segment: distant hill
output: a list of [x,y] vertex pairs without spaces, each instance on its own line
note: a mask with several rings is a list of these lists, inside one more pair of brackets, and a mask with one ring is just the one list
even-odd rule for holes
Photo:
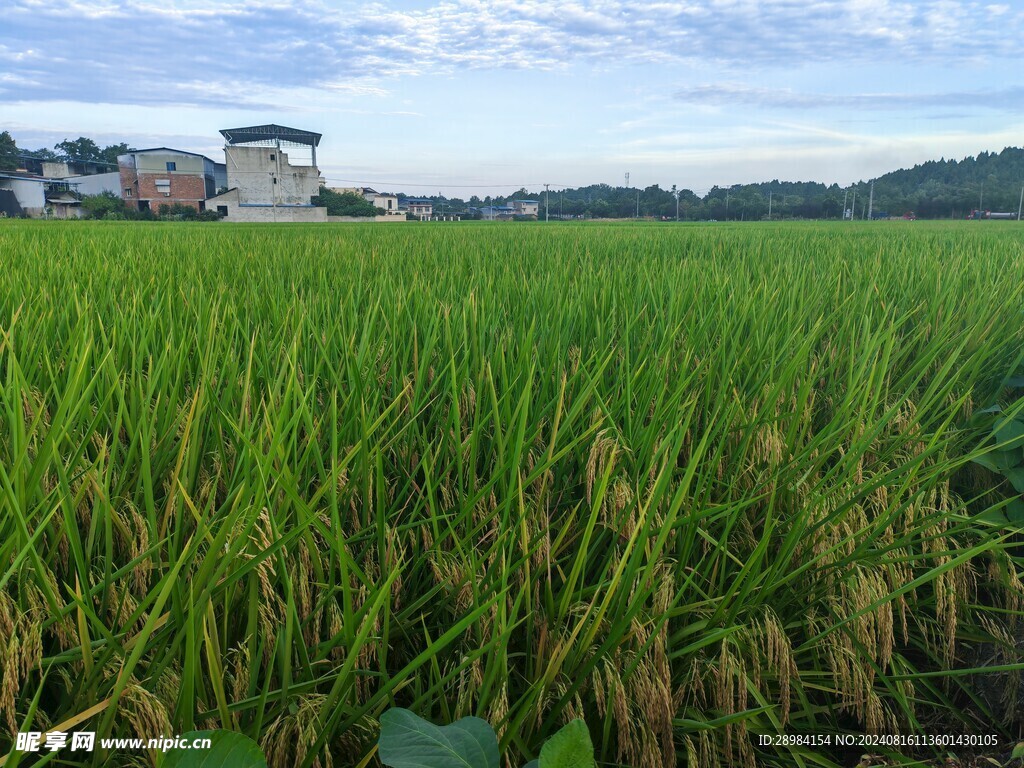
[[[1008,147],[997,153],[986,152],[959,160],[941,159],[888,173],[876,178],[872,213],[899,216],[911,212],[922,218],[963,218],[980,205],[983,210],[1016,212],[1024,179],[1024,148]],[[783,182],[776,180],[754,184],[714,187],[702,197],[687,189],[679,192],[679,215],[683,220],[754,220],[766,218],[771,210],[771,218],[841,218],[845,197],[847,208],[856,205],[855,218],[866,217],[871,181],[862,181],[847,188],[815,182]],[[655,185],[642,189],[597,185],[550,192],[549,217],[631,218],[635,216],[674,219],[677,211],[674,192]],[[447,209],[456,210],[462,205],[502,204],[509,200],[526,198],[540,200],[540,218],[544,219],[544,190],[520,190],[506,197],[471,198],[468,202],[445,197]]]
[[975,157],[968,157],[962,160],[938,160],[891,172],[878,178],[875,185],[876,210],[889,210],[900,213],[906,210],[913,210],[920,216],[931,218],[943,218],[958,212],[963,215],[974,209],[997,211],[1017,211],[1021,189],[1024,182],[1024,148],[1008,147],[998,153],[982,152]]

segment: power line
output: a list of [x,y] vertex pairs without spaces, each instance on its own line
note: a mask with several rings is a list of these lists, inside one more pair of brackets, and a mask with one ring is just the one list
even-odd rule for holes
[[[418,182],[385,180],[355,180],[330,177],[324,177],[326,181],[363,184],[413,186],[435,186],[437,182]],[[492,188],[499,187],[504,188],[527,189],[531,187],[543,187],[545,183],[518,183],[514,184],[508,183],[471,184],[446,184],[442,182],[442,186],[453,188]],[[570,187],[567,185],[550,183],[546,186],[565,187]]]

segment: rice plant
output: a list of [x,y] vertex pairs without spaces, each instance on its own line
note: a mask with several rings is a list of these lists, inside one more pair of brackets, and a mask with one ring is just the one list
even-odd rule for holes
[[[100,734],[152,736],[201,729],[234,729],[260,742],[273,768],[373,766],[381,713],[400,706],[442,725],[472,715],[494,726],[507,764],[523,765],[566,723],[583,718],[602,766],[842,765],[850,756],[834,746],[761,745],[758,736],[780,734],[998,733],[1006,744],[1020,728],[1023,587],[1014,529],[989,521],[1016,496],[1004,480],[973,461],[992,451],[990,404],[1021,410],[1006,382],[1024,360],[1022,242],[1016,230],[913,224],[656,226],[646,225],[233,226],[5,222],[0,225],[0,748],[8,767],[28,762],[12,748],[15,732],[88,726]],[[63,765],[154,765],[158,754],[62,755]]]

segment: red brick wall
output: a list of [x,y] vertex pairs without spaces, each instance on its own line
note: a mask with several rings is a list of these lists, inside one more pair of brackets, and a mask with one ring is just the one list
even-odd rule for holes
[[[192,175],[166,173],[162,174],[140,174],[138,180],[138,190],[137,194],[139,199],[149,199],[151,208],[157,212],[161,204],[172,204],[177,203],[188,204],[198,210],[198,202],[206,199],[206,190],[204,177],[200,175]],[[157,190],[156,183],[157,179],[164,180],[170,179],[169,196],[165,196],[164,192]]]
[[[151,210],[157,214],[161,205],[185,204],[200,211],[200,202],[206,200],[206,188],[204,175],[166,173],[145,173],[136,175],[134,167],[123,166],[119,168],[121,180],[121,195],[127,205],[138,210],[139,200],[149,200]],[[165,195],[162,190],[157,191],[156,180],[170,180],[169,195]],[[125,197],[124,189],[132,189],[131,198]]]
[[[121,189],[120,194],[126,206],[138,210],[138,200],[137,191],[135,183],[135,171],[133,166],[129,165],[119,164],[120,182]],[[131,197],[126,197],[125,190],[132,189]]]

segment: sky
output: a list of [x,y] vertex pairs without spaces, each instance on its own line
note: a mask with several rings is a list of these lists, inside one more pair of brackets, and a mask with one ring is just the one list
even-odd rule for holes
[[1024,144],[1024,2],[805,0],[677,2],[422,0],[356,3],[327,0],[4,0],[0,28],[0,130],[9,130],[22,148],[35,149],[84,134],[102,145],[124,141],[136,147],[171,146],[223,160],[221,129],[271,122],[322,133],[317,162],[330,185],[462,197],[603,183],[638,187],[675,185],[703,194],[711,187],[776,179],[848,184],[932,159],[957,158]]

